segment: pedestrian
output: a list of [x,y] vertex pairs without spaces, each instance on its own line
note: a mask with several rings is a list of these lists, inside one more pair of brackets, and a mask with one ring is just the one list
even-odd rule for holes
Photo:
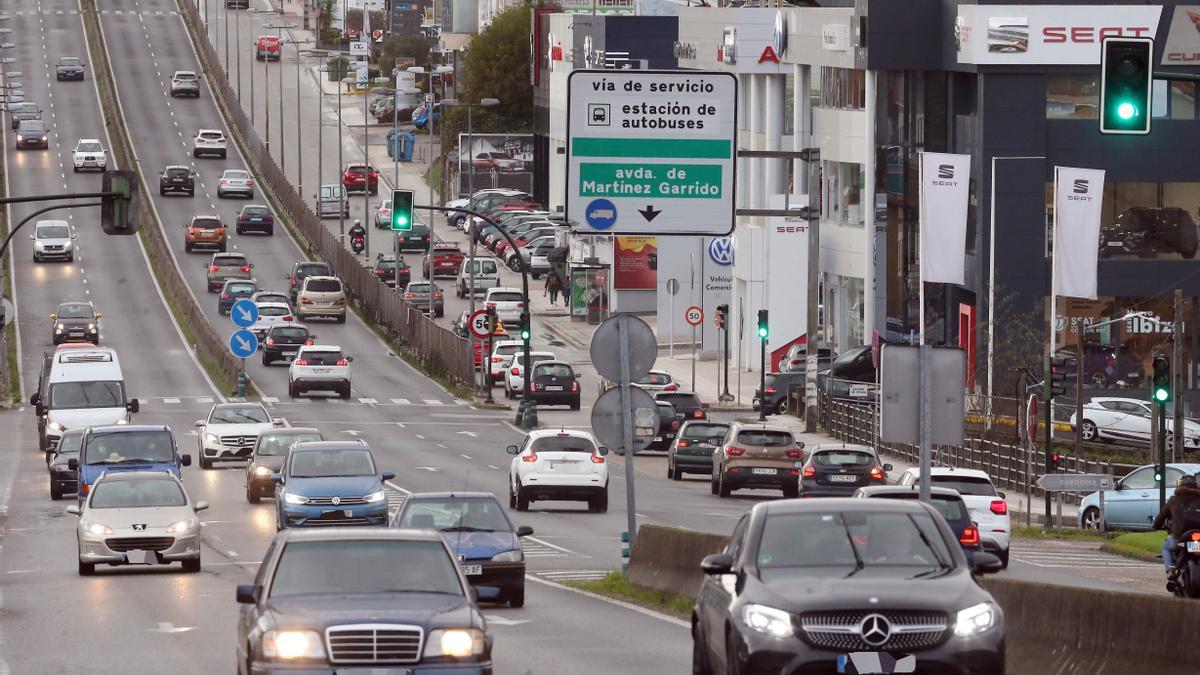
[[562,290],[562,280],[557,271],[551,270],[547,275],[545,285],[545,292],[549,295],[551,307],[557,304],[558,295]]

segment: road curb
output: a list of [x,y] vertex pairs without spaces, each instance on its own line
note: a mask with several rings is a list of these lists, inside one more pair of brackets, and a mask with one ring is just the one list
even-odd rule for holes
[[1113,542],[1105,542],[1100,545],[1099,550],[1105,552],[1131,559],[1147,562],[1161,563],[1162,559],[1161,555],[1157,555],[1147,552],[1135,549]]
[[580,342],[557,327],[556,322],[544,322],[544,327],[556,336],[563,340],[577,349],[582,350],[588,350],[589,346],[586,344]]

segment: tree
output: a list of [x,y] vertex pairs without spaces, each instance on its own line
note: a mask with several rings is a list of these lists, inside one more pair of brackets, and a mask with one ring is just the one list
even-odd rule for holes
[[318,23],[318,38],[321,44],[339,43],[340,37],[337,29],[333,28],[332,24],[334,16],[334,0],[322,0],[320,7]]

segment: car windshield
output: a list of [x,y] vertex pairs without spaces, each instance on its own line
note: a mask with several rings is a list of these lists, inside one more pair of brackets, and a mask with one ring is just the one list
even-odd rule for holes
[[289,476],[295,478],[369,476],[376,474],[372,456],[368,449],[357,449],[339,450],[316,450],[292,453]]
[[596,452],[596,446],[590,438],[583,437],[566,434],[547,436],[534,439],[531,444],[531,449],[536,452],[567,452],[592,453]]
[[342,286],[340,281],[335,279],[311,279],[306,286],[306,290],[314,292],[338,292],[342,290]]
[[307,338],[308,334],[307,329],[299,327],[277,327],[270,331],[269,336],[275,338],[284,338],[300,340]]
[[162,479],[137,479],[125,480],[100,481],[94,486],[88,509],[178,507],[186,506],[187,500],[181,488],[174,480]]
[[670,374],[660,373],[649,373],[636,381],[638,384],[647,385],[663,385],[670,384],[672,380]]
[[175,74],[175,79],[181,81],[196,80],[197,76],[195,73],[191,72],[180,71]]
[[743,430],[738,433],[737,440],[741,444],[756,446],[777,447],[794,445],[794,441],[793,437],[789,432],[772,430]]
[[337,365],[345,358],[340,350],[307,350],[299,357],[307,362],[307,365],[321,366],[328,365]]
[[259,306],[259,310],[260,316],[269,316],[278,317],[285,316],[290,314],[289,310],[285,307],[265,306]]
[[853,362],[861,353],[862,349],[852,349],[843,353],[833,360],[832,365],[838,365]]
[[675,408],[700,408],[701,404],[698,398],[693,394],[659,394],[656,398],[659,400],[671,403]]
[[[960,497],[948,495],[932,494],[930,503],[947,521],[961,521],[970,520],[969,513]],[[919,492],[915,490],[907,490],[899,492],[888,492],[870,496],[876,498],[902,500],[918,500]]]
[[81,64],[80,59],[75,57],[64,57],[59,59],[59,65],[66,66],[77,66]]
[[209,423],[223,424],[266,423],[271,421],[270,417],[262,407],[257,405],[214,406],[209,418]]
[[274,456],[285,456],[293,444],[297,443],[323,440],[319,434],[307,433],[269,433],[260,435],[255,451],[255,455]]
[[83,152],[102,152],[103,148],[101,143],[92,141],[94,142],[80,142],[77,146],[77,150]]
[[335,540],[331,541],[290,541],[281,553],[269,591],[270,598],[312,594],[362,594],[374,596],[384,593],[434,593],[463,596],[464,592],[456,567],[441,541],[381,540]]
[[[926,513],[866,512],[849,511],[818,513],[781,513],[769,515],[764,524],[756,559],[765,581],[773,570],[791,568],[825,568],[829,574],[850,575],[864,568],[887,573],[889,568],[908,576],[930,569],[947,569],[950,565],[950,553],[934,520]],[[805,536],[795,536],[802,531]]]
[[816,452],[812,455],[811,461],[815,464],[834,467],[859,467],[872,465],[876,461],[874,455],[865,452],[849,450],[828,450]]
[[70,229],[68,225],[44,225],[37,228],[36,233],[37,238],[42,239],[60,239],[69,238],[70,234]]
[[48,407],[52,409],[75,409],[124,407],[125,399],[122,381],[79,381],[54,383],[50,385]]
[[46,133],[46,127],[42,122],[27,121],[21,123],[18,128],[18,133]]
[[961,495],[984,496],[998,496],[994,487],[988,478],[951,475],[933,475],[932,484],[936,486],[956,489]]
[[433,529],[444,532],[510,532],[512,528],[500,505],[494,498],[475,498],[414,499],[407,502],[397,524],[398,527],[416,529]]
[[90,434],[87,440],[84,453],[86,465],[149,463],[175,463],[175,449],[171,433],[164,429],[157,429],[98,434]]
[[523,302],[523,297],[520,292],[494,292],[488,295],[488,301],[497,302]]
[[56,448],[56,454],[78,454],[81,450],[82,446],[83,434],[82,430],[66,431],[61,438]]
[[682,433],[683,437],[689,439],[700,439],[704,440],[716,437],[723,437],[728,430],[728,425],[716,423],[703,423],[701,424],[691,424],[687,425]]
[[94,313],[91,306],[86,304],[65,304],[59,306],[56,316],[60,319],[87,319],[94,318]]
[[559,364],[538,364],[534,366],[534,373],[535,377],[543,377],[566,378],[573,377],[573,372],[570,366]]
[[170,168],[166,170],[166,174],[170,177],[174,178],[177,177],[182,177],[187,178],[190,174],[190,170],[183,168]]

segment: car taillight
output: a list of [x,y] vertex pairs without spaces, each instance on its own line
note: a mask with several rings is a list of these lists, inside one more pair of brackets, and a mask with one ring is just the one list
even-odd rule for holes
[[679,440],[678,445],[681,448],[688,447],[689,443],[685,440]]
[[674,420],[671,425],[673,429],[677,429],[680,427],[680,423],[678,420]]
[[284,316],[281,321],[290,322],[294,320],[295,319],[291,316]]
[[806,478],[810,478],[815,476],[815,468],[809,463],[804,466],[802,470],[802,476]]
[[524,303],[522,302],[518,302],[517,304],[517,308],[522,308],[524,307]]
[[513,375],[520,375],[521,373],[520,369],[518,368],[513,368],[511,372],[512,372]]
[[574,392],[578,392],[579,390],[579,386],[578,382],[573,382],[572,384],[571,391]]
[[253,185],[253,180],[249,180],[249,178],[246,182],[246,185],[252,187]]
[[491,356],[491,362],[494,363],[498,363],[502,361],[502,358],[497,356],[493,356],[492,358]]
[[1194,541],[1200,541],[1200,532],[1192,532],[1190,535],[1191,540]]
[[884,480],[885,476],[883,469],[879,466],[875,466],[870,469],[869,473],[872,479],[879,480]]
[[531,392],[532,391],[536,391],[537,389],[537,383],[535,382],[531,382],[529,387]]
[[743,456],[746,452],[745,448],[735,446],[731,446],[726,449],[726,455],[735,457],[739,456]]
[[335,300],[333,304],[336,306],[341,306],[345,304],[345,299],[343,298],[341,299]]
[[678,385],[673,383],[668,385],[663,388],[663,391],[677,391],[678,389]]
[[444,297],[442,292],[438,292],[434,293],[434,299],[440,299]]
[[216,272],[218,269],[218,267],[214,265],[210,265],[209,267],[209,271],[212,272]]
[[349,364],[348,360],[344,359],[340,359],[336,364],[336,366],[348,366]]
[[229,182],[227,180],[222,178],[219,181],[220,184],[223,185],[227,184]]
[[776,388],[772,387],[768,387],[764,390],[766,394],[774,394],[777,392]]
[[274,346],[276,343],[274,339],[270,337],[266,337],[265,344],[268,346]]
[[980,542],[980,538],[978,528],[974,525],[967,525],[964,529],[959,541],[962,546],[978,546]]
[[222,295],[222,299],[231,299],[231,295],[228,293],[223,293]]
[[703,418],[705,415],[703,409],[698,409],[694,411],[693,416],[695,418]]
[[492,302],[487,302],[484,306],[488,309],[495,309],[496,305],[496,303]]
[[290,280],[290,286],[291,288],[295,288],[297,284],[296,285],[296,281],[293,277]]
[[595,464],[603,464],[607,461],[603,456],[595,454],[591,455],[591,461]]
[[250,271],[250,267],[248,265],[244,265],[240,267],[241,271],[244,272],[248,273]]
[[414,297],[412,293],[405,293],[403,297],[406,299],[411,299]]
[[790,459],[803,459],[803,451],[799,449],[789,449],[785,451],[785,456]]
[[294,361],[295,366],[296,365],[303,366],[308,366],[309,364],[308,360],[306,359],[298,359]]
[[308,305],[309,305],[313,304],[312,300],[306,297],[302,297],[301,300],[301,304]]
[[[223,227],[219,227],[215,229],[215,233],[219,236],[224,236],[225,234],[225,228]],[[248,268],[244,268],[244,271],[248,271]]]
[[1008,507],[1006,501],[1002,500],[993,500],[990,505],[990,511],[997,515],[1006,515],[1008,512]]
[[90,488],[89,484],[83,483],[81,483],[81,491],[83,495],[85,495],[89,494],[90,490]]
[[538,458],[536,453],[531,453],[522,457],[522,461],[531,463],[536,462]]

